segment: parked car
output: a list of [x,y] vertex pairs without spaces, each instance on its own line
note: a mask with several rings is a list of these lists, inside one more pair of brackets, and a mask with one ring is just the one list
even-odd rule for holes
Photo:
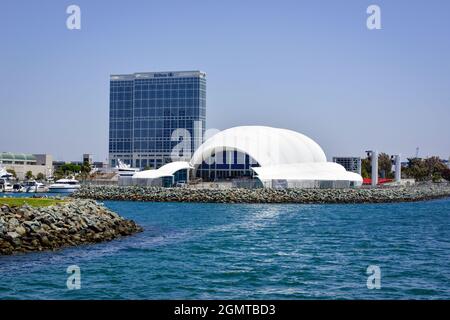
[[184,181],[178,181],[175,185],[175,187],[187,187],[187,183]]

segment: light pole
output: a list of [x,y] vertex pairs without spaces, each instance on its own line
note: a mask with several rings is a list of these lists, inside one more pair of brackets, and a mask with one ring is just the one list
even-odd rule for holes
[[399,154],[395,155],[393,155],[391,156],[391,160],[395,166],[395,180],[396,182],[400,182],[401,180],[401,155]]
[[366,151],[366,153],[368,157],[371,161],[371,185],[372,187],[376,187],[378,184],[378,151],[374,150],[376,151],[368,150],[370,151]]

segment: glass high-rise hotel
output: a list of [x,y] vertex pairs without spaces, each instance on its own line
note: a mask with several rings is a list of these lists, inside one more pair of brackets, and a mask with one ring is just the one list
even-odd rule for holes
[[185,129],[189,132],[191,139],[191,153],[201,144],[205,128],[206,108],[206,74],[199,71],[180,71],[178,72],[159,72],[139,73],[123,75],[110,75],[109,157],[111,166],[116,166],[118,158],[134,167],[143,168],[149,166],[157,168],[166,163],[171,162],[171,155],[173,148],[181,141],[172,137],[173,132],[177,129]]

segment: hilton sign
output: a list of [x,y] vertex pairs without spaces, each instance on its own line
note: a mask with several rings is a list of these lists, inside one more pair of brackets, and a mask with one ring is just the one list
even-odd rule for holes
[[170,72],[168,73],[157,73],[153,74],[154,79],[155,78],[168,77],[173,77],[174,75],[174,73]]

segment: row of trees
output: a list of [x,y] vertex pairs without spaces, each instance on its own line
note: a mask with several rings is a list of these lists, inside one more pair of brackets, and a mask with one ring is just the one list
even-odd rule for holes
[[[60,179],[69,176],[75,176],[82,179],[86,179],[89,175],[91,171],[91,166],[87,161],[81,165],[74,164],[72,163],[68,163],[63,165],[54,172],[54,179]],[[45,180],[44,174],[38,173],[35,177],[31,171],[27,171],[25,174],[25,179],[28,180],[37,179],[35,180],[41,181]],[[17,180],[17,173],[12,169],[7,169],[7,172],[11,174]]]
[[431,157],[424,159],[416,158],[412,158],[408,159],[408,163],[407,167],[402,169],[402,176],[409,178],[413,178],[419,181],[429,181],[438,182],[444,179],[450,182],[450,168],[445,164],[441,161],[439,157]]
[[[35,179],[39,181],[45,180],[45,177],[43,173],[38,173],[35,177],[32,172],[33,171],[27,171],[25,174],[25,179],[28,180]],[[11,174],[15,180],[16,178],[17,180],[17,174],[14,169],[7,169],[7,172]]]
[[91,171],[91,165],[87,162],[85,162],[81,165],[74,164],[72,163],[68,163],[63,165],[54,172],[54,175],[55,179],[60,179],[69,176],[75,176],[82,179],[86,179],[89,175]]
[[[402,168],[402,178],[404,179],[411,178],[417,181],[429,181],[438,182],[444,179],[450,182],[450,168],[444,163],[443,163],[439,157],[434,156],[425,159],[417,158],[408,158],[407,166]],[[379,176],[382,178],[394,178],[394,173],[392,169],[393,164],[389,155],[385,153],[380,153],[378,158],[379,170]],[[361,173],[364,178],[371,178],[371,161],[367,158],[362,160],[362,164]]]

